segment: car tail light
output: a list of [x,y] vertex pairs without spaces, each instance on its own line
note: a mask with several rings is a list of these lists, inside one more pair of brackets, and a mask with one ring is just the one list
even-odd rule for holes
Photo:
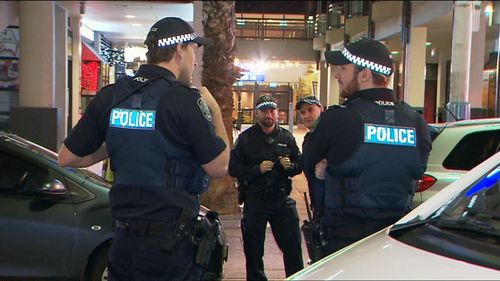
[[429,175],[425,175],[425,173],[420,180],[418,180],[417,184],[418,186],[416,192],[422,192],[428,189],[432,186],[433,186],[436,181],[437,181],[436,178],[433,177]]

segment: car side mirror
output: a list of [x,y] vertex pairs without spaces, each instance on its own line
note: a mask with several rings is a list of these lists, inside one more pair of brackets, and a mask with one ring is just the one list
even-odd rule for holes
[[37,193],[47,195],[66,195],[66,189],[64,185],[61,181],[55,179],[48,183],[44,184],[41,188],[37,189]]

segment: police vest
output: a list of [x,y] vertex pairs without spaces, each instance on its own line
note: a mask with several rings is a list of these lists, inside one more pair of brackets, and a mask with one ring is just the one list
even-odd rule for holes
[[325,207],[329,209],[339,209],[348,213],[352,212],[361,216],[365,213],[359,210],[370,209],[387,210],[388,216],[400,216],[409,210],[411,202],[415,189],[415,180],[423,169],[417,147],[417,140],[416,129],[418,122],[416,112],[404,103],[397,103],[393,106],[381,106],[372,101],[361,98],[356,98],[348,103],[346,110],[356,110],[361,116],[364,134],[359,150],[348,160],[336,167],[328,166],[326,176]]
[[[208,187],[208,177],[200,165],[193,157],[191,152],[180,149],[162,136],[157,127],[156,121],[158,102],[163,95],[169,95],[170,89],[176,82],[162,78],[131,95],[113,107],[110,113],[106,139],[107,150],[111,160],[112,168],[115,174],[115,181],[110,194],[110,202],[114,208],[115,217],[142,217],[146,219],[164,219],[166,215],[162,210],[167,210],[174,207],[182,208],[186,207],[197,211],[199,209],[198,194],[204,192]],[[119,95],[132,92],[134,87],[146,81],[129,78],[123,78],[116,83],[115,95],[114,100]]]

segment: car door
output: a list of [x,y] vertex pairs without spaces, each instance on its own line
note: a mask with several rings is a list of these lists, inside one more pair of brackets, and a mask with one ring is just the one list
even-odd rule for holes
[[[64,183],[63,178],[42,161],[34,154],[33,158],[0,147],[0,276],[67,276],[69,261],[71,261],[77,232],[75,210],[69,196],[64,194]],[[41,187],[48,189],[55,185],[57,192],[51,194],[40,192]]]

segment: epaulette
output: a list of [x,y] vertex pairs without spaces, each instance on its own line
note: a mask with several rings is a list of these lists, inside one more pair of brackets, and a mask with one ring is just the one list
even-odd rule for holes
[[337,109],[344,108],[347,106],[341,105],[330,105],[332,106],[328,106],[327,110],[332,110]]

